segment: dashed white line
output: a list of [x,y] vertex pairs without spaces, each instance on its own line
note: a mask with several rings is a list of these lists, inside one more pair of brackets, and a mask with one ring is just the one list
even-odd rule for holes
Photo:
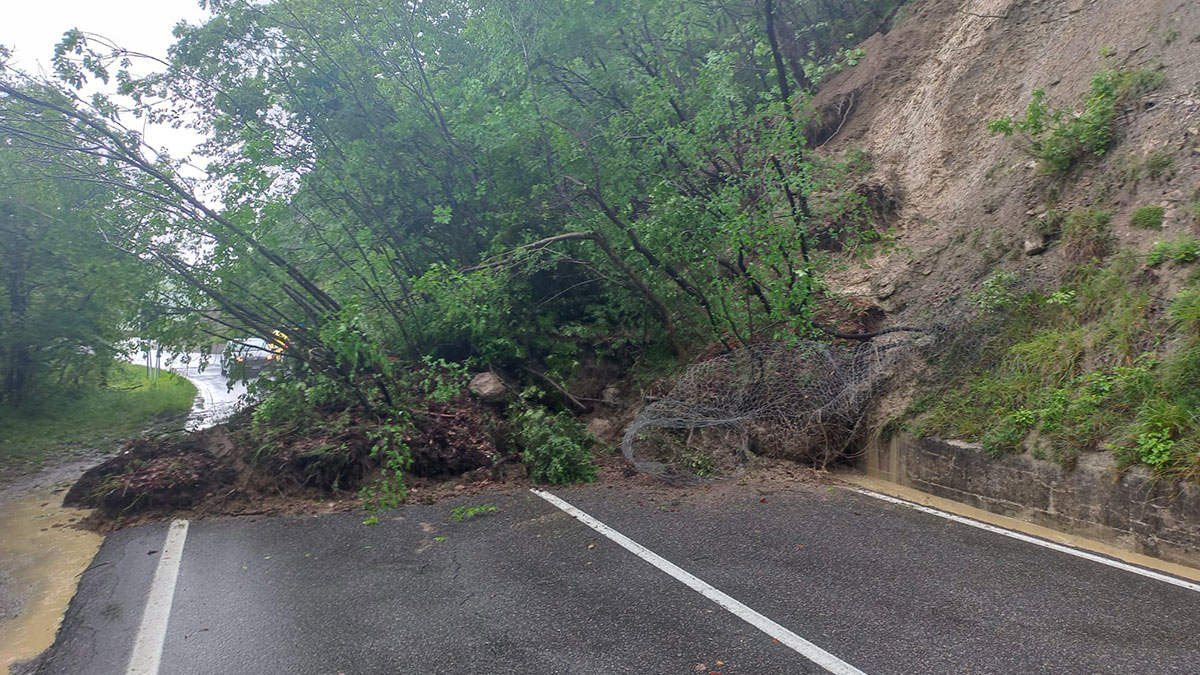
[[169,527],[145,606],[142,619],[128,664],[126,675],[157,675],[164,645],[181,560],[189,524],[188,520],[174,520]]
[[851,491],[973,527],[1060,552],[1190,590],[1200,593],[1200,584],[1189,581],[1105,557],[1083,550],[1035,537],[912,502],[860,488],[847,488]]
[[866,675],[862,671],[799,636],[693,575],[556,496],[543,490],[531,489],[532,492],[629,551],[778,641],[827,671],[836,675]]

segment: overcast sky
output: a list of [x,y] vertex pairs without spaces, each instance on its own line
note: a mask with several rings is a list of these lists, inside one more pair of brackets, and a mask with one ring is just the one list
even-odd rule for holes
[[[31,73],[50,72],[54,47],[61,39],[64,32],[72,28],[105,36],[125,48],[163,58],[173,41],[172,29],[181,20],[194,24],[201,23],[208,14],[193,0],[2,0],[5,6],[0,24],[0,43],[12,49],[16,66]],[[161,127],[145,129],[147,143],[154,147],[166,147],[173,157],[187,156],[199,140],[192,132]]]

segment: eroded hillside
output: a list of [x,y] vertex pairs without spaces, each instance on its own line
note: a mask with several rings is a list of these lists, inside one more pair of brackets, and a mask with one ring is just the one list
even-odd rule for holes
[[[888,31],[867,39],[863,63],[832,78],[814,104],[837,119],[837,132],[824,146],[836,152],[862,150],[871,159],[873,178],[898,197],[894,249],[836,272],[830,285],[844,295],[876,303],[899,321],[951,321],[954,331],[965,331],[967,317],[983,316],[963,364],[936,364],[925,381],[908,379],[875,420],[881,425],[915,400],[915,431],[981,440],[993,452],[1034,449],[1071,463],[1080,451],[1113,448],[1124,462],[1188,471],[1195,466],[1196,315],[1196,236],[1200,225],[1200,6],[1179,0],[1129,3],[1103,2],[917,0],[901,9]],[[1008,117],[1022,124],[1037,90],[1045,95],[1041,135],[991,133],[988,122]],[[1111,134],[1057,167],[1046,159],[1056,143],[1086,142],[1101,125]],[[1112,124],[1088,126],[1100,99],[1112,103]]]

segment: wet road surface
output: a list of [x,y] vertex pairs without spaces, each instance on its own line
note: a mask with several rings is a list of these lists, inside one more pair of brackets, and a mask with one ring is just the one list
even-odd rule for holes
[[[222,422],[234,413],[240,407],[247,392],[246,382],[228,383],[225,375],[220,372],[219,355],[210,356],[211,361],[201,370],[201,355],[197,353],[189,353],[174,359],[167,359],[162,364],[163,368],[187,378],[197,389],[197,397],[184,428],[190,430],[197,430]],[[132,361],[137,364],[143,364],[147,362],[145,353],[134,354]]]
[[[99,450],[87,450],[74,457],[66,453],[44,470],[25,477],[17,487],[9,487],[0,497],[0,673],[7,673],[12,664],[35,656],[50,645],[81,573],[86,569],[101,543],[100,535],[73,528],[71,524],[86,516],[88,512],[60,507],[66,488],[85,470],[107,458],[112,453]],[[236,411],[246,390],[244,382],[228,387],[216,364],[212,364],[202,372],[198,369],[199,354],[190,354],[186,363],[165,363],[164,367],[189,378],[197,388],[197,397],[185,427],[193,431],[220,422]],[[134,363],[146,363],[144,355]]]
[[[536,494],[519,492],[386,512],[376,526],[363,526],[361,514],[247,520],[217,519],[190,523],[167,600],[152,603],[166,620],[151,653],[154,671],[128,671],[135,638],[146,633],[144,607],[160,565],[170,523],[129,529],[110,536],[84,576],[57,643],[45,662],[45,673],[546,673],[662,673],[783,674],[836,672],[737,615]],[[553,490],[555,495],[743,604],[751,611],[824,651],[855,673],[1198,673],[1200,657],[1193,638],[1200,629],[1200,586],[1170,584],[834,487],[801,485],[766,492],[753,486],[726,485],[685,491],[619,484]],[[500,510],[458,523],[449,518],[451,507],[487,502]]]
[[185,377],[197,387],[197,398],[185,426],[189,430],[201,429],[222,422],[234,413],[239,408],[247,390],[245,382],[228,383],[225,375],[221,374],[217,363],[210,364],[203,371],[199,370],[197,361],[193,360],[191,364],[174,366],[170,370]]

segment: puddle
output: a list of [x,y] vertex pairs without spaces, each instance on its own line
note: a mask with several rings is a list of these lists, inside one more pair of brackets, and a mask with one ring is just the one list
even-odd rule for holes
[[35,657],[51,645],[68,604],[74,593],[79,577],[90,563],[102,540],[99,535],[71,527],[71,523],[86,516],[88,511],[61,508],[62,492],[51,488],[44,488],[12,501],[0,502],[0,673],[7,673],[10,664]]
[[[82,573],[87,568],[102,542],[102,536],[72,527],[73,523],[87,516],[90,511],[66,509],[61,506],[65,484],[72,482],[85,470],[106,458],[106,453],[95,455],[62,457],[59,462],[15,486],[6,486],[9,496],[0,496],[0,674],[7,673],[13,663],[33,658],[50,647]],[[246,389],[244,383],[229,389],[216,366],[202,372],[182,364],[172,369],[193,382],[197,388],[197,399],[186,425],[189,430],[204,428],[223,420],[235,411]],[[193,363],[198,361],[198,355],[193,355]]]

